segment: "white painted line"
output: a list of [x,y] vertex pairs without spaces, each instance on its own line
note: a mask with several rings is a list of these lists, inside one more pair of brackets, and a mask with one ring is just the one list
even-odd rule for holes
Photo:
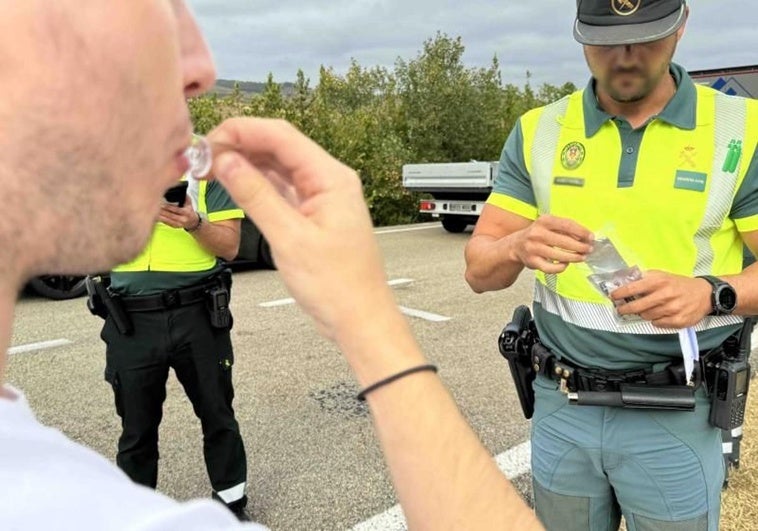
[[381,513],[353,527],[351,531],[403,531],[407,530],[405,518],[400,505],[396,505],[382,513]]
[[441,228],[441,225],[437,223],[434,224],[415,227],[411,227],[394,229],[378,230],[374,231],[374,234],[378,235],[385,234],[399,233],[415,231],[434,229]]
[[531,444],[528,440],[496,456],[495,459],[498,466],[503,472],[509,480],[522,475],[530,471],[531,467]]
[[[268,308],[288,305],[295,304],[296,301],[292,298],[283,299],[259,303],[259,307],[263,307]],[[388,285],[393,286],[397,286],[407,284],[414,282],[414,280],[402,278],[388,281]]]
[[9,355],[25,353],[51,348],[67,345],[72,343],[72,341],[65,339],[55,339],[57,340],[52,340],[16,346],[8,349],[8,353]]
[[[527,441],[507,451],[495,456],[495,461],[506,477],[511,480],[530,471],[531,450],[530,441]],[[406,531],[407,527],[403,513],[400,505],[396,505],[386,511],[375,516],[353,527],[351,531]]]
[[260,303],[259,306],[262,307],[274,307],[287,305],[294,304],[295,300],[291,298],[283,299],[268,302]]
[[441,322],[448,321],[452,318],[432,313],[405,307],[399,306],[401,312],[406,315],[423,319],[434,322]]
[[758,349],[758,326],[755,331],[752,333],[751,338],[751,353],[757,349]]

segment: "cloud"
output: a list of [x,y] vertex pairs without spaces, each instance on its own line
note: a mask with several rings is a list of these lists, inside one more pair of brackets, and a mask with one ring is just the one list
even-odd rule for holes
[[[441,31],[451,37],[460,36],[466,48],[464,60],[468,66],[488,66],[495,55],[500,59],[504,81],[522,85],[529,70],[533,84],[573,82],[583,86],[588,76],[580,46],[573,41],[571,30],[574,14],[575,0],[510,1],[474,0],[460,1],[442,0],[189,0],[216,58],[220,77],[263,82],[270,71],[278,81],[293,80],[299,68],[315,82],[321,65],[333,67],[337,73],[344,73],[353,58],[363,67],[383,66],[392,68],[398,57],[408,60],[417,56],[426,40]],[[756,63],[754,52],[758,45],[758,34],[754,27],[754,4],[745,0],[691,0],[691,15],[687,31],[675,59],[693,70]]]

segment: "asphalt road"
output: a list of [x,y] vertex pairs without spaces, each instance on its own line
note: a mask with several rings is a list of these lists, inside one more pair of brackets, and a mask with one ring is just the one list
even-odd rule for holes
[[[250,509],[254,519],[276,530],[324,530],[349,529],[396,504],[366,408],[353,398],[358,389],[340,353],[322,338],[296,305],[281,302],[289,296],[275,271],[252,270],[235,273],[233,290],[236,408],[248,455]],[[509,291],[476,296],[463,280],[463,249],[470,233],[452,235],[435,223],[376,230],[385,256],[387,275],[418,339],[479,436],[493,455],[504,452],[528,440],[528,426],[522,417],[505,363],[497,352],[496,338],[516,305],[530,302],[532,278],[527,274]],[[84,300],[52,301],[27,296],[21,299],[16,311],[13,347],[60,339],[71,343],[10,356],[8,380],[23,390],[41,420],[113,460],[119,431],[110,388],[103,380],[104,347],[99,338],[101,321],[87,313]],[[203,461],[200,427],[182,390],[172,374],[161,429],[159,490],[179,499],[209,496],[210,490]]]

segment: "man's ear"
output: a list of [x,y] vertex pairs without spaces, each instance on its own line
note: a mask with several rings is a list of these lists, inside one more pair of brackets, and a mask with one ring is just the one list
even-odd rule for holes
[[688,19],[689,13],[689,7],[687,4],[685,7],[685,20],[677,30],[676,34],[677,38],[677,42],[681,39],[685,32],[686,24]]

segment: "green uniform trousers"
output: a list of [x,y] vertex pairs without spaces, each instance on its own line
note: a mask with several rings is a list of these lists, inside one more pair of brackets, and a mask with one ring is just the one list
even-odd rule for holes
[[622,513],[630,531],[718,531],[720,496],[724,475],[720,430],[711,426],[708,421],[710,403],[702,386],[696,393],[696,409],[692,412],[649,410],[569,405],[566,395],[559,391],[557,383],[539,375],[534,383],[536,403],[532,424],[532,466],[536,513],[548,530],[575,531],[609,531],[618,529]]

